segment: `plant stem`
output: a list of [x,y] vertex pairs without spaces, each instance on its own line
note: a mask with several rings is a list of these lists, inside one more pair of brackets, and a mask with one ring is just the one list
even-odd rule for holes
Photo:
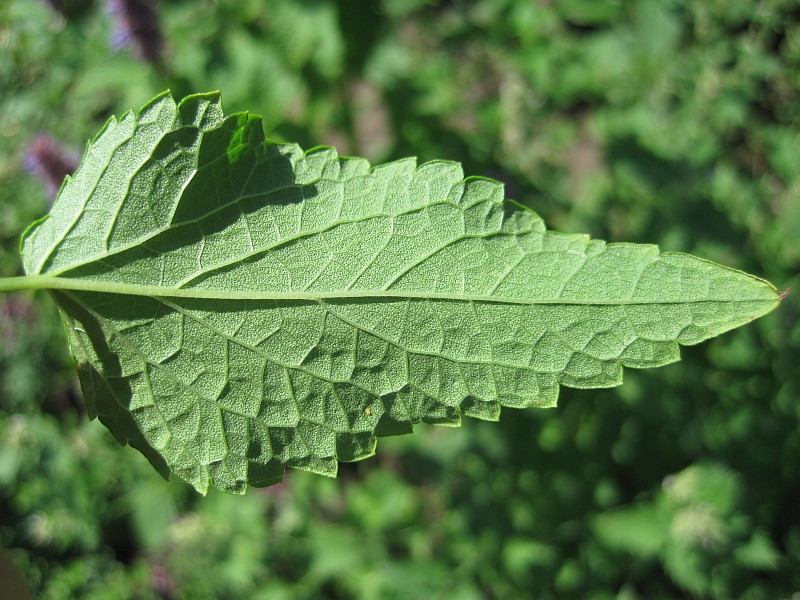
[[15,291],[37,289],[41,289],[49,286],[43,285],[45,280],[49,280],[52,278],[40,276],[15,276],[17,277],[0,278],[0,292]]

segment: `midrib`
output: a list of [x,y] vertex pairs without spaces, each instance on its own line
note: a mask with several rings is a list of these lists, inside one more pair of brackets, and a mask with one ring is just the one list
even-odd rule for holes
[[314,301],[360,299],[388,300],[395,299],[437,300],[459,302],[481,302],[499,304],[536,305],[618,306],[641,305],[681,305],[703,303],[734,302],[750,302],[754,301],[778,303],[778,298],[755,297],[747,298],[701,298],[681,300],[639,299],[596,299],[591,300],[548,298],[520,298],[485,295],[399,291],[369,291],[355,290],[315,292],[256,291],[213,290],[193,288],[179,288],[131,284],[84,279],[57,277],[45,275],[0,278],[0,291],[47,289],[95,292],[148,297],[238,300]]

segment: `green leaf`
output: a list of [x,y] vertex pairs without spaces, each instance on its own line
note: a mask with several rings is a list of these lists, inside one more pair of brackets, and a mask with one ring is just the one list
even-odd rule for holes
[[371,168],[364,159],[339,157],[331,147],[302,152],[297,146],[266,141],[259,117],[242,113],[224,117],[218,94],[193,95],[177,105],[168,93],[155,98],[138,113],[111,120],[89,146],[79,171],[65,182],[49,216],[31,226],[21,241],[26,277],[0,281],[0,289],[47,288],[62,313],[90,414],[105,423],[121,442],[139,448],[165,477],[170,469],[205,493],[211,483],[231,493],[280,481],[287,466],[335,476],[338,460],[355,461],[374,454],[377,436],[409,432],[415,422],[457,425],[463,415],[496,421],[502,407],[554,406],[560,384],[583,389],[619,385],[623,367],[653,367],[679,360],[678,344],[695,344],[767,313],[779,303],[776,290],[763,280],[685,254],[663,253],[651,245],[615,244],[547,231],[539,216],[504,197],[500,182],[464,176],[457,162],[435,161],[418,166],[413,158]]

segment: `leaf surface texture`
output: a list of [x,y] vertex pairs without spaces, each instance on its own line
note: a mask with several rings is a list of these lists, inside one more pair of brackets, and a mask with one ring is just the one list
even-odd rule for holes
[[655,367],[679,360],[679,344],[695,344],[765,314],[779,303],[775,289],[763,280],[686,254],[662,253],[652,245],[616,244],[548,231],[536,213],[504,198],[502,183],[482,178],[465,178],[458,163],[439,161],[418,165],[412,158],[372,168],[364,159],[339,157],[331,147],[309,150],[265,140],[259,117],[247,114],[223,115],[218,94],[192,95],[179,104],[165,93],[136,113],[111,120],[89,146],[79,171],[65,182],[49,216],[28,229],[21,244],[26,272],[43,280],[61,309],[90,413],[99,416],[121,442],[136,446],[165,476],[172,470],[205,493],[211,484],[232,493],[281,481],[286,465],[334,476],[339,460],[354,461],[374,454],[377,436],[409,432],[415,422],[457,425],[462,415],[496,420],[502,407],[554,406],[560,385],[583,388],[619,385],[623,367]]

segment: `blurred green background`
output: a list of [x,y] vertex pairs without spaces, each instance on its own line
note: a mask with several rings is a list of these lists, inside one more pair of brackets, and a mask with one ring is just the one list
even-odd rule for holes
[[505,410],[499,424],[467,420],[461,429],[418,426],[413,436],[381,439],[378,457],[341,467],[337,481],[292,470],[286,483],[238,498],[215,492],[203,499],[181,481],[164,482],[135,450],[120,447],[100,424],[88,421],[57,313],[46,294],[6,294],[0,297],[0,537],[38,599],[127,599],[176,598],[333,599],[701,599],[800,600],[800,62],[800,2],[785,0],[183,0],[1,0],[0,5],[0,276],[21,275],[17,241],[27,224],[46,213],[53,196],[30,170],[61,151],[64,165],[112,115],[136,108],[167,87],[182,95],[220,89],[227,112],[247,110],[263,116],[267,136],[311,147],[323,143],[376,162],[412,155],[461,161],[466,173],[505,181],[508,195],[539,211],[551,228],[619,241],[658,243],[663,250],[685,251],[765,277],[782,289],[796,287],[776,311],[754,323],[682,352],[683,362],[651,371],[627,371],[623,386],[608,390],[564,390],[556,410]]

